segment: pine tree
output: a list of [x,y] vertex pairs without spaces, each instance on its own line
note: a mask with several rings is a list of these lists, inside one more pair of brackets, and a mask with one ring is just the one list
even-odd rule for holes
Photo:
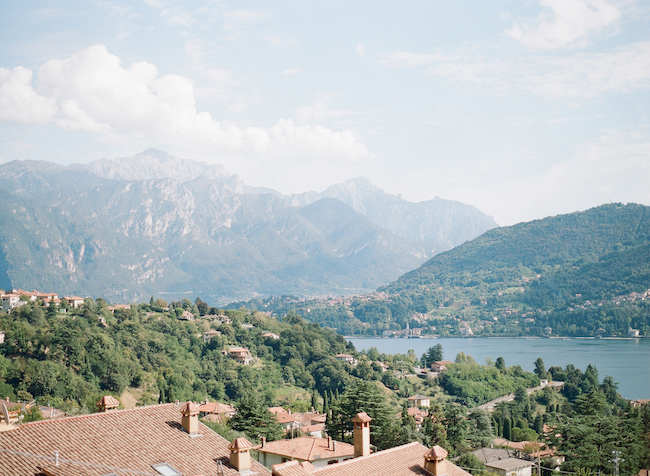
[[230,425],[232,429],[244,432],[253,441],[257,441],[258,438],[264,437],[269,441],[281,439],[284,435],[282,427],[268,409],[261,392],[249,389],[236,405],[237,411],[236,415],[230,420]]

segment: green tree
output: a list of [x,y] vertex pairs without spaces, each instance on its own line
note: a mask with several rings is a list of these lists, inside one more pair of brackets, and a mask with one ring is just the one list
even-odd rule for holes
[[332,419],[327,421],[326,430],[335,438],[344,441],[350,441],[353,427],[351,419],[359,412],[366,412],[374,421],[370,423],[371,443],[381,449],[393,447],[399,436],[399,427],[395,413],[389,406],[385,396],[373,381],[365,381],[357,379],[353,379],[339,399],[334,400],[329,404],[332,411]]
[[547,373],[545,367],[545,365],[541,357],[538,357],[535,362],[535,369],[534,373],[541,379],[546,379],[547,377]]
[[439,343],[429,348],[426,353],[423,354],[421,358],[421,363],[423,367],[430,367],[431,364],[437,361],[443,361],[443,350],[442,345]]
[[473,448],[478,448],[485,447],[490,445],[494,436],[490,416],[485,410],[475,409],[468,414],[468,436],[469,445]]
[[252,441],[256,441],[263,437],[268,441],[280,440],[284,435],[281,425],[277,421],[274,416],[268,409],[266,402],[262,397],[259,390],[249,389],[236,405],[237,411],[236,415],[230,420],[230,425],[233,430],[244,432]]

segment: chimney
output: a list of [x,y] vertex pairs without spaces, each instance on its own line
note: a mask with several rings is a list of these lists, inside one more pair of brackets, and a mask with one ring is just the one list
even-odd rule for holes
[[332,449],[332,437],[330,436],[328,436],[328,444],[327,448],[330,449]]
[[353,437],[354,435],[354,457],[367,456],[370,454],[370,440],[369,423],[372,419],[367,413],[363,412],[358,414],[351,420],[354,424]]
[[265,448],[266,442],[266,437],[261,437],[261,448]]
[[252,448],[252,444],[245,438],[241,437],[234,440],[228,447],[230,451],[229,463],[234,468],[239,471],[240,474],[251,473],[251,468],[250,451]]
[[199,409],[197,405],[190,401],[189,401],[181,407],[180,411],[182,415],[182,420],[181,424],[184,430],[192,436],[198,436],[198,419]]
[[333,442],[332,440],[332,451],[336,452],[337,448],[337,443],[335,439]]
[[110,395],[102,397],[102,399],[96,404],[100,412],[106,412],[117,409],[120,403],[117,399]]
[[438,445],[436,445],[430,450],[424,454],[424,469],[429,472],[434,476],[446,476],[446,462],[445,458],[447,457],[448,453],[445,449]]

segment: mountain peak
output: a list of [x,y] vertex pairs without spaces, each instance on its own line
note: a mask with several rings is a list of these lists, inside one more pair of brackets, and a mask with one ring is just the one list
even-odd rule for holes
[[220,164],[209,164],[205,162],[179,158],[161,150],[150,148],[134,156],[111,159],[101,159],[78,167],[78,168],[104,178],[127,180],[146,180],[166,178],[171,178],[183,183],[192,180],[202,175],[212,179],[222,179],[230,176]]

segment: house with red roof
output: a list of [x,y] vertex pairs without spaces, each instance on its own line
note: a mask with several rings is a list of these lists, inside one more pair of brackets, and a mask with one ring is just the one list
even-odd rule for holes
[[307,461],[317,467],[325,466],[354,457],[354,446],[346,443],[334,441],[330,438],[304,437],[300,437],[287,440],[286,439],[269,442],[262,441],[262,445],[255,448],[258,450],[258,460],[267,467],[288,461],[295,460],[302,462]]
[[104,410],[98,413],[21,424],[0,433],[0,473],[4,476],[131,476],[135,474],[154,476],[188,476],[211,475],[236,476],[244,474],[270,475],[270,471],[249,455],[253,445],[243,437],[230,442],[198,421],[198,405],[188,402],[180,406],[173,404],[154,405],[125,410],[113,410],[116,400],[108,396],[98,402]]

